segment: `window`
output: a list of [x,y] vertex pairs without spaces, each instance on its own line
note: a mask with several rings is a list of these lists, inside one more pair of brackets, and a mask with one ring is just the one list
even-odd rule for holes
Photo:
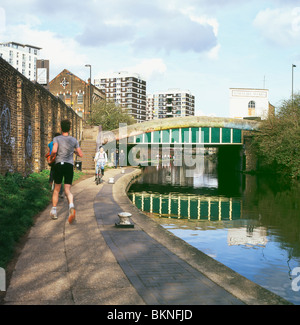
[[255,116],[255,103],[254,101],[250,101],[248,104],[248,116]]
[[65,99],[65,104],[70,106],[71,104],[71,95],[70,94],[66,94]]
[[250,101],[248,104],[248,108],[255,108],[255,102],[254,101]]
[[83,94],[81,93],[79,93],[77,99],[77,104],[83,104]]

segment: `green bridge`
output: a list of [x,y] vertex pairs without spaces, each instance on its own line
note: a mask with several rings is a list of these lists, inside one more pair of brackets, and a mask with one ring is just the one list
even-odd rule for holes
[[259,121],[212,117],[191,116],[187,117],[159,119],[122,127],[118,129],[101,134],[102,139],[97,142],[105,142],[117,141],[122,142],[126,140],[126,144],[156,144],[163,145],[190,144],[194,145],[198,144],[202,144],[206,146],[227,145],[239,145],[243,144],[244,135],[257,129],[259,125]]

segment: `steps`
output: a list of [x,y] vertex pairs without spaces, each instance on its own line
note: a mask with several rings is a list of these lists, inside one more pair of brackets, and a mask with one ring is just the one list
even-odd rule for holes
[[83,158],[77,157],[77,161],[81,161],[82,163],[82,171],[94,173],[95,168],[94,157],[96,152],[97,146],[96,139],[97,141],[98,131],[98,127],[94,127],[86,126],[83,128],[83,132],[82,139],[80,145],[81,149],[83,153]]

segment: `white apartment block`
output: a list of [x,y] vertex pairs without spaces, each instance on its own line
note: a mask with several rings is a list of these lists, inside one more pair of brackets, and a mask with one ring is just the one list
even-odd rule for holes
[[169,89],[168,91],[162,92],[158,92],[151,94],[147,94],[147,120],[164,118],[179,117],[191,116],[195,115],[195,97],[189,90],[173,89]]
[[0,56],[4,59],[31,81],[36,80],[36,62],[39,56],[39,52],[41,48],[34,46],[28,45],[24,45],[19,43],[13,42],[9,42],[7,43],[0,43]]
[[127,112],[129,115],[133,116],[137,123],[146,121],[146,81],[141,79],[140,75],[136,74],[132,74],[127,72],[117,72],[115,73],[109,74],[101,76],[101,78],[94,80],[95,86],[105,91],[106,96],[106,100],[113,100],[116,104],[121,106],[123,110]]

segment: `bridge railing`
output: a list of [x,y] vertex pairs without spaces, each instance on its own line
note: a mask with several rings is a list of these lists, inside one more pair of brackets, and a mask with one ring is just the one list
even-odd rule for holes
[[191,127],[189,128],[177,128],[173,129],[159,130],[132,136],[128,137],[128,144],[191,144],[222,145],[220,144],[226,145],[233,144],[242,145],[242,130],[238,129],[228,128],[204,127]]

